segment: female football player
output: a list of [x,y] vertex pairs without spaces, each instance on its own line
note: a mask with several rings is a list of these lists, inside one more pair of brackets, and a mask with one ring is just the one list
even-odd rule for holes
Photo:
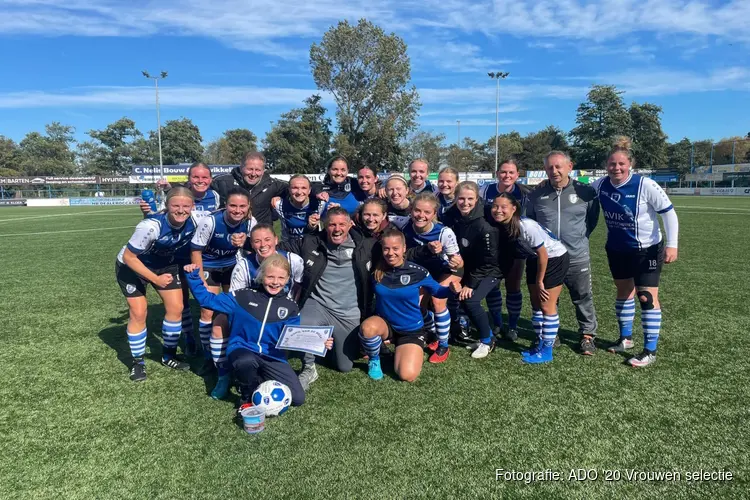
[[394,175],[387,180],[385,187],[388,209],[388,219],[392,222],[398,218],[402,218],[402,221],[408,218],[410,214],[409,186],[406,180],[402,176]]
[[[200,267],[201,274],[209,291],[214,294],[229,290],[232,273],[237,262],[238,252],[252,227],[248,219],[250,207],[249,194],[244,188],[236,187],[229,191],[225,208],[200,218],[198,229],[191,240],[191,262]],[[200,339],[203,349],[205,364],[200,373],[207,373],[213,366],[211,343],[213,319],[213,311],[201,308],[199,327]]]
[[329,160],[325,176],[323,182],[315,185],[313,189],[318,197],[331,204],[336,204],[346,210],[352,216],[358,208],[360,203],[355,193],[359,186],[352,178],[348,177],[349,171],[348,162],[346,158],[342,156],[335,156]]
[[513,195],[503,192],[494,198],[491,210],[492,219],[506,226],[509,238],[517,243],[527,257],[526,263],[526,274],[533,312],[532,324],[539,340],[535,347],[522,353],[524,362],[534,364],[550,362],[553,357],[552,351],[559,327],[557,303],[569,265],[569,257],[566,247],[550,232],[535,221],[520,216],[521,204]]
[[444,214],[453,204],[455,200],[455,190],[458,183],[458,171],[452,167],[446,167],[441,170],[438,177],[438,192],[437,199],[440,206],[438,214],[438,218],[442,223],[442,218]]
[[[228,315],[231,328],[227,352],[229,361],[240,386],[241,405],[248,404],[256,387],[266,380],[276,380],[288,386],[292,395],[292,406],[304,404],[305,394],[294,371],[288,364],[286,352],[276,348],[280,333],[286,325],[299,325],[299,311],[296,303],[283,293],[290,276],[290,268],[287,259],[280,255],[272,255],[265,259],[258,272],[257,285],[231,293],[212,294],[205,288],[197,265],[186,265],[185,270],[192,292],[202,307]],[[325,344],[328,349],[332,348],[333,338]]]
[[[479,332],[480,342],[473,345],[472,357],[477,359],[486,357],[494,348],[494,338],[487,313],[481,306],[481,302],[491,290],[495,288],[501,275],[499,264],[499,231],[484,218],[484,206],[479,197],[479,189],[476,183],[469,181],[459,183],[456,193],[456,202],[446,213],[444,218],[446,225],[452,228],[459,243],[460,253],[464,263],[464,275],[460,285],[454,289],[462,301],[469,317]],[[457,311],[451,311],[451,317],[457,317]],[[455,286],[457,282],[453,282],[451,288]]]
[[[426,247],[431,251],[427,258],[413,258],[414,262],[424,267],[440,285],[448,287],[452,281],[460,282],[460,278],[456,275],[457,270],[463,266],[456,237],[453,230],[435,221],[439,206],[437,199],[431,192],[422,192],[415,197],[412,203],[410,220],[402,228],[408,249]],[[447,360],[449,353],[448,343],[450,334],[451,317],[447,307],[447,298],[430,297],[427,293],[422,304],[425,311],[431,306],[435,317],[428,311],[425,317],[426,330],[430,331],[436,327],[437,341],[428,346],[433,352],[429,359],[430,363],[441,363]]]
[[409,186],[410,192],[415,195],[423,192],[436,193],[437,191],[436,187],[428,180],[429,170],[428,162],[424,158],[419,158],[412,161],[409,166],[409,176],[410,174]]
[[[615,308],[620,330],[620,339],[609,351],[614,352],[624,352],[633,347],[632,336],[636,294],[640,307],[644,338],[644,350],[626,361],[633,367],[645,367],[654,362],[661,325],[662,313],[658,293],[662,264],[675,262],[678,257],[678,219],[669,197],[655,181],[632,172],[635,163],[629,138],[618,136],[608,158],[607,165],[608,176],[595,182],[594,187],[597,191],[607,228],[606,250],[610,269],[617,291]],[[661,232],[657,215],[661,217],[666,235],[666,246]]]
[[133,360],[130,372],[131,381],[142,381],[146,379],[146,373],[144,359],[147,335],[146,321],[147,311],[146,287],[149,283],[156,289],[164,304],[166,313],[162,324],[163,349],[162,364],[173,369],[187,370],[190,366],[177,358],[176,349],[182,329],[183,297],[180,267],[188,262],[183,251],[189,244],[196,230],[197,224],[191,213],[194,207],[192,191],[183,187],[175,187],[168,192],[166,198],[166,211],[146,218],[137,225],[133,235],[117,256],[116,275],[118,283],[127,300],[129,311],[127,334]]
[[359,189],[355,191],[355,196],[361,201],[378,196],[379,184],[377,173],[374,167],[366,166],[358,170],[357,178]]
[[288,196],[283,198],[277,197],[272,200],[272,205],[278,216],[281,223],[282,242],[289,242],[302,239],[306,228],[311,219],[319,220],[326,208],[326,202],[310,196],[312,187],[310,180],[305,175],[297,174],[291,177],[289,181]]
[[378,263],[373,274],[376,308],[375,315],[371,316],[363,321],[360,330],[360,339],[363,349],[368,356],[368,375],[375,380],[382,379],[383,374],[380,362],[380,351],[382,342],[389,339],[395,346],[394,366],[396,373],[401,380],[411,382],[415,381],[421,371],[423,362],[423,350],[426,345],[423,318],[420,303],[422,287],[435,297],[446,298],[450,292],[449,288],[441,286],[433,279],[425,268],[406,260],[406,242],[403,233],[394,228],[388,228],[382,235],[381,241],[383,258]]

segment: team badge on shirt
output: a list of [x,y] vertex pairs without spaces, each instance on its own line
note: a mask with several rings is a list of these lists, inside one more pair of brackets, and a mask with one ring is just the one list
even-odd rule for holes
[[130,294],[134,293],[136,291],[136,287],[134,285],[130,284],[129,284],[127,285],[126,286],[126,291]]
[[404,275],[400,276],[400,283],[403,285],[407,285],[410,283],[411,277],[408,275]]
[[283,320],[284,319],[288,316],[288,309],[284,307],[279,307],[277,310],[277,314],[278,318]]
[[345,253],[347,257],[347,258],[351,258],[353,254],[353,249],[349,248],[347,249],[345,249]]
[[461,241],[461,243],[463,247],[467,247],[469,246],[469,242],[466,238],[462,238]]
[[569,199],[570,203],[574,204],[578,201],[578,197],[577,194],[573,193],[569,195]]

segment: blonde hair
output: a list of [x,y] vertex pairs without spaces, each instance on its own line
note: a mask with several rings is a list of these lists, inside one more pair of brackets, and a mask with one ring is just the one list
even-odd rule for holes
[[631,163],[632,168],[635,164],[635,160],[633,156],[632,147],[632,142],[630,138],[623,135],[619,135],[614,138],[613,144],[608,157],[616,153],[622,153],[626,155]]
[[426,202],[432,204],[435,215],[433,218],[432,222],[434,222],[439,210],[440,205],[436,197],[433,193],[427,192],[422,192],[414,197],[411,204],[411,211],[415,208],[417,203],[422,202]]
[[167,192],[165,204],[169,204],[170,200],[175,197],[187,197],[194,201],[195,197],[191,190],[185,187],[181,186],[177,186],[172,188]]
[[443,173],[455,175],[454,176],[458,182],[459,178],[459,174],[458,170],[452,167],[446,167],[442,169],[438,172],[438,177],[443,174],[445,174]]
[[465,189],[468,189],[474,192],[478,201],[480,197],[478,185],[473,181],[464,181],[459,183],[456,188],[455,195],[458,196],[460,192]]
[[385,184],[386,188],[390,182],[396,180],[401,182],[407,190],[408,191],[409,190],[408,181],[403,177],[399,175],[391,175],[387,180]]
[[413,159],[409,164],[409,168],[411,171],[411,166],[412,168],[413,164],[418,162],[420,163],[424,163],[427,168],[428,172],[429,170],[429,164],[427,160],[423,158],[415,158],[417,159]]
[[290,264],[287,258],[277,253],[276,253],[264,259],[259,268],[256,278],[256,283],[262,284],[265,277],[270,267],[275,267],[283,270],[287,273],[287,281],[291,274],[291,269]]

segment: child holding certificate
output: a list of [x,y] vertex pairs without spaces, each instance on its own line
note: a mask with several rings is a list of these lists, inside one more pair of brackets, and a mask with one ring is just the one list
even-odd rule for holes
[[[285,325],[299,325],[299,313],[297,304],[283,293],[290,276],[289,260],[277,253],[263,260],[258,273],[255,287],[214,295],[207,291],[195,265],[185,266],[189,285],[194,296],[202,307],[228,315],[230,326],[229,344],[227,350],[228,358],[240,386],[241,404],[250,402],[253,393],[259,384],[268,380],[275,380],[288,386],[292,395],[292,406],[304,404],[305,394],[295,373],[288,363],[286,352],[275,347]],[[325,347],[330,348],[334,341],[330,338]]]

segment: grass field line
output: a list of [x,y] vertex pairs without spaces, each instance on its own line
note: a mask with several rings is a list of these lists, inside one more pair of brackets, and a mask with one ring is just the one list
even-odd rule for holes
[[702,211],[692,210],[680,210],[677,214],[689,214],[714,215],[750,215],[750,213],[746,212],[715,212],[707,213]]
[[52,231],[42,232],[22,233],[4,234],[0,234],[0,238],[7,237],[27,236],[42,235],[48,235],[70,233],[100,231],[123,229],[127,228],[132,229],[135,227],[132,225],[128,226],[111,227],[103,228],[96,228],[82,229],[68,230]]
[[674,207],[679,209],[684,208],[692,209],[715,210],[734,210],[745,211],[750,212],[750,208],[732,207],[713,207],[690,205],[674,205]]
[[[0,223],[5,222],[10,222],[26,220],[38,219],[55,217],[74,216],[78,215],[95,214],[99,214],[107,212],[119,211],[128,210],[132,211],[132,207],[125,208],[118,208],[114,209],[102,210],[83,212],[79,212],[60,214],[52,214],[36,216],[25,217],[21,217],[8,219],[0,219]],[[136,212],[132,212],[135,214]]]

